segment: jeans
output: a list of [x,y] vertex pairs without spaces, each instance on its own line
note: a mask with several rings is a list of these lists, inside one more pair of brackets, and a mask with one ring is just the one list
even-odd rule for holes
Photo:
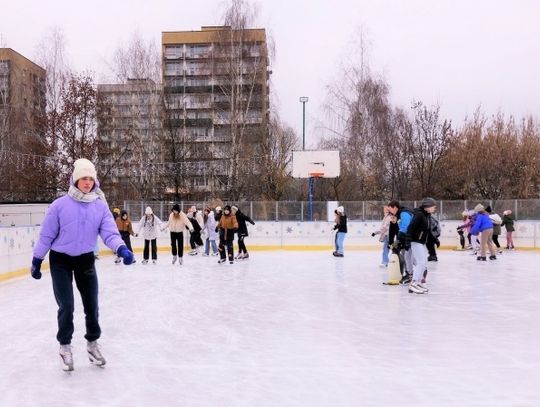
[[410,252],[412,252],[413,262],[413,275],[412,280],[415,282],[420,282],[422,279],[424,271],[427,269],[427,262],[426,249],[424,244],[416,242],[412,242]]
[[98,281],[94,263],[95,261],[93,252],[87,253],[77,256],[71,256],[51,250],[49,257],[51,274],[53,286],[53,290],[58,307],[57,319],[58,325],[57,340],[62,345],[71,343],[74,330],[73,318],[74,308],[73,279],[74,276],[77,288],[80,293],[83,305],[85,315],[86,333],[85,338],[89,341],[97,340],[101,336],[101,331],[98,320],[99,315],[98,310]]
[[205,244],[205,254],[208,255],[209,255],[210,247],[211,244],[212,248],[214,254],[218,252],[218,249],[217,244],[215,240],[211,240],[208,238],[207,237]]
[[346,234],[347,233],[341,232],[337,232],[336,235],[335,242],[336,252],[340,254],[344,254],[343,251],[343,244]]
[[183,256],[183,245],[184,241],[183,236],[183,232],[170,232],[171,244],[172,253],[173,257],[178,255],[181,259]]
[[388,242],[388,238],[387,234],[384,238],[383,243],[382,260],[382,264],[388,265],[389,261],[389,255]]

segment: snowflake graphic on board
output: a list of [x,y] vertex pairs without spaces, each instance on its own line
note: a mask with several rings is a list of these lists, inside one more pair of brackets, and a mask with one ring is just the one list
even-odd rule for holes
[[10,248],[14,248],[15,246],[15,240],[12,238],[10,238],[9,242],[9,246]]
[[290,234],[290,232],[291,234],[293,230],[292,227],[287,227],[286,230],[286,232]]

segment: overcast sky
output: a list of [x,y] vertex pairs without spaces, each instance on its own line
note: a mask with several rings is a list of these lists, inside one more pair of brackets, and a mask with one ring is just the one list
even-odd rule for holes
[[[499,110],[520,117],[530,114],[540,118],[540,1],[534,0],[303,0],[270,0],[254,2],[259,10],[256,27],[265,29],[274,40],[276,52],[273,64],[272,92],[277,98],[282,118],[302,135],[302,106],[298,98],[305,95],[310,98],[306,105],[307,147],[314,147],[314,127],[325,120],[322,109],[326,95],[325,86],[339,79],[340,67],[361,27],[370,42],[370,63],[372,70],[383,75],[390,84],[392,101],[398,106],[409,107],[412,100],[419,100],[429,105],[438,103],[444,115],[458,125],[480,105],[489,115]],[[55,26],[62,28],[67,40],[67,50],[72,66],[79,70],[90,69],[102,78],[114,49],[137,29],[143,37],[160,42],[162,31],[199,30],[201,26],[219,24],[224,9],[222,1],[126,0],[95,0],[86,2],[70,0],[0,0],[0,42],[32,59],[42,36]]]

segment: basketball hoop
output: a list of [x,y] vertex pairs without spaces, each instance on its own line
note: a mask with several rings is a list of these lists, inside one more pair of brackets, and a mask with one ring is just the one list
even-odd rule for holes
[[310,172],[309,174],[310,178],[320,178],[324,177],[324,172]]

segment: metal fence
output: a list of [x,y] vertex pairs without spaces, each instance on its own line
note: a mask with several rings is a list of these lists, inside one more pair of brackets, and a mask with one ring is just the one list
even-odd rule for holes
[[[495,213],[501,214],[506,210],[511,210],[515,220],[540,220],[540,198],[532,200],[492,200],[482,201],[476,200],[454,201],[438,201],[437,213],[440,220],[457,220],[461,219],[463,211],[473,209],[479,202],[485,206],[490,205]],[[255,220],[266,221],[310,221],[309,201],[244,201],[242,202],[232,202],[228,204],[234,204]],[[178,203],[185,213],[190,206],[194,205],[199,209],[203,209],[208,202],[191,202],[187,201],[177,202],[149,201],[124,201],[124,207],[128,212],[131,218],[135,220],[143,216],[146,206],[150,206],[156,215],[162,219],[167,219],[173,204]],[[354,221],[360,221],[381,220],[383,212],[383,207],[389,201],[352,201],[338,203],[344,207],[349,220]],[[313,221],[328,221],[328,208],[332,203],[325,201],[313,202]],[[419,201],[400,201],[401,205],[412,209],[418,206]]]

